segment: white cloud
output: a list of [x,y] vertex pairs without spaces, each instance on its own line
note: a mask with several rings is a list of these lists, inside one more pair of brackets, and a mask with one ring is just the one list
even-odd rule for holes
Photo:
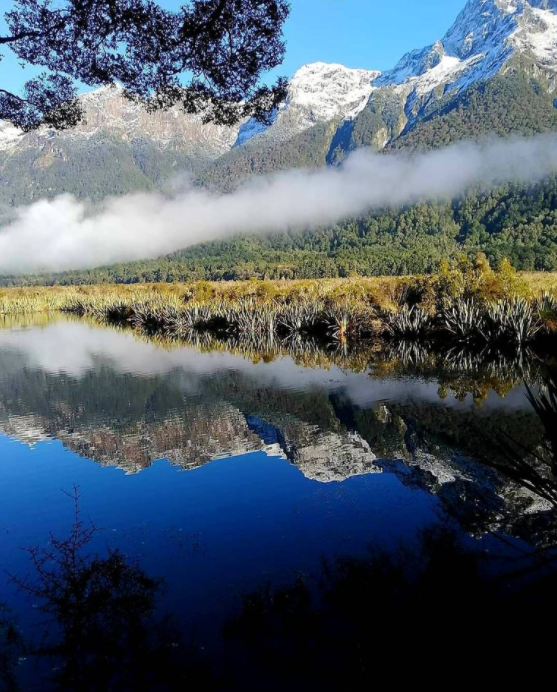
[[557,171],[557,136],[548,134],[526,139],[491,140],[482,144],[460,143],[442,150],[416,155],[372,153],[368,150],[353,153],[341,167],[312,170],[295,170],[254,179],[232,194],[214,194],[194,187],[171,195],[145,193],[113,198],[94,208],[68,195],[41,201],[17,210],[15,220],[0,231],[0,272],[7,273],[92,267],[113,262],[155,257],[204,241],[225,238],[240,232],[271,232],[325,225],[380,208],[461,195],[473,184],[493,186],[505,182],[535,182]]

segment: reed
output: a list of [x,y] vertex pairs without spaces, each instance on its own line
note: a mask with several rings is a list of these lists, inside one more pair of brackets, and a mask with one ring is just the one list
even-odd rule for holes
[[65,312],[107,323],[124,323],[144,332],[189,337],[196,332],[213,332],[218,335],[289,340],[293,347],[302,339],[352,346],[362,338],[382,336],[392,340],[409,339],[441,339],[450,344],[470,344],[479,349],[490,343],[500,348],[524,348],[543,339],[557,338],[557,294],[547,290],[535,293],[526,289],[524,281],[507,264],[498,274],[483,260],[474,264],[461,263],[455,268],[444,268],[438,276],[397,279],[357,279],[278,282],[252,281],[215,284],[210,283],[59,287],[24,289],[7,289],[0,291],[0,315],[26,315]]

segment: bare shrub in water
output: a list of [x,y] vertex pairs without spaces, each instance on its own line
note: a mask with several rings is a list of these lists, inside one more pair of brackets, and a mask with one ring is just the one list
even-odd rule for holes
[[128,304],[122,301],[116,301],[101,307],[93,307],[90,312],[92,316],[102,320],[115,321],[124,321],[129,319],[133,313],[133,308]]
[[134,307],[133,314],[131,321],[132,326],[148,331],[161,331],[171,334],[184,334],[199,329],[203,329],[220,314],[217,309],[206,306],[190,305],[186,308],[178,308],[172,305],[158,305],[145,304]]

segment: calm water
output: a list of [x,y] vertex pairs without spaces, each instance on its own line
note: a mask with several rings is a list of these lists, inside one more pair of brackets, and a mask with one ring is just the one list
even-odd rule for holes
[[[0,601],[8,605],[24,636],[36,636],[43,618],[36,597],[9,580],[34,574],[25,547],[48,545],[49,535],[68,536],[73,520],[72,488],[79,487],[81,516],[99,528],[86,550],[103,554],[116,547],[148,574],[166,580],[157,608],[173,614],[183,633],[193,634],[209,657],[220,650],[219,636],[224,620],[242,607],[242,595],[266,583],[289,584],[301,574],[310,580],[318,575],[324,558],[365,555],[370,547],[388,552],[417,542],[420,532],[441,522],[451,522],[465,540],[493,551],[497,533],[504,535],[506,556],[515,550],[527,553],[547,540],[547,524],[516,522],[511,529],[497,525],[502,516],[546,517],[548,508],[541,500],[501,478],[476,460],[495,430],[510,430],[527,445],[538,445],[541,433],[519,380],[498,381],[492,374],[478,381],[468,373],[414,374],[398,362],[354,372],[335,368],[304,368],[288,357],[257,363],[227,352],[203,352],[187,347],[168,349],[124,331],[93,326],[85,322],[58,320],[41,325],[7,326],[0,330]],[[29,655],[16,670],[24,689],[49,689]]]

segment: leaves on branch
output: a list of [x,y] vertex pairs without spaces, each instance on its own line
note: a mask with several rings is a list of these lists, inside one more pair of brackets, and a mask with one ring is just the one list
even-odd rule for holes
[[51,0],[13,0],[14,9],[4,15],[10,35],[0,37],[0,45],[8,46],[21,62],[44,67],[49,72],[27,83],[22,97],[0,88],[0,117],[25,130],[32,129],[43,123],[59,129],[74,126],[82,115],[76,99],[76,85],[99,86],[117,82],[122,85],[126,96],[143,102],[149,109],[166,109],[179,104],[186,113],[201,114],[205,121],[229,125],[249,116],[268,122],[269,114],[285,96],[287,82],[280,78],[272,88],[260,84],[261,74],[281,64],[285,49],[281,31],[289,10],[287,0],[192,0],[175,12],[162,9],[154,0],[62,0],[54,4]]

